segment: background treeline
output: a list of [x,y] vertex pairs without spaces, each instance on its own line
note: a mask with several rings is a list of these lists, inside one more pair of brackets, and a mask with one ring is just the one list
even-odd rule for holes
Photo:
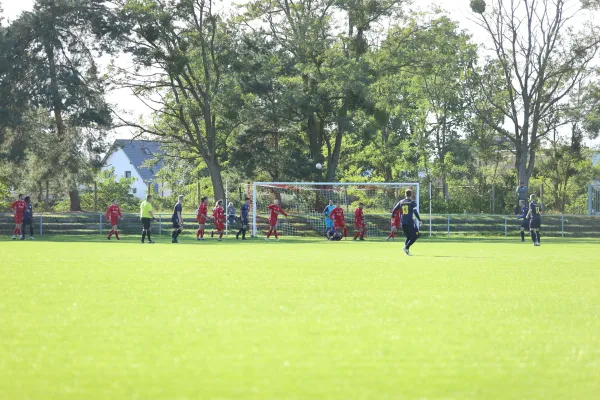
[[[109,198],[118,196],[127,208],[135,208],[135,199],[127,192],[130,182],[98,171],[114,131],[128,126],[140,136],[164,142],[165,158],[161,177],[176,192],[195,196],[199,187],[216,198],[224,198],[226,178],[236,194],[241,183],[257,180],[296,181],[406,181],[422,183],[422,207],[428,208],[428,187],[431,182],[434,212],[514,212],[516,185],[522,179],[533,193],[543,191],[547,210],[583,214],[587,209],[587,184],[600,177],[600,171],[592,166],[593,149],[585,148],[585,141],[597,138],[600,128],[600,89],[597,70],[600,32],[594,23],[599,1],[559,0],[473,0],[470,4],[482,35],[476,40],[441,10],[418,14],[403,0],[256,0],[240,5],[209,0],[36,0],[34,9],[12,21],[0,20],[0,199],[6,202],[13,190],[30,193],[38,203],[59,210],[91,210],[94,199],[90,189],[96,184],[103,208]],[[107,102],[108,92],[127,89],[153,112],[148,118],[137,118]],[[159,199],[166,205],[175,199]]]

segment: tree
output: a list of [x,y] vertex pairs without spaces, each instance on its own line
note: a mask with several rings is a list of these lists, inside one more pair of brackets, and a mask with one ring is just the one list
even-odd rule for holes
[[[548,135],[552,128],[543,125],[543,120],[552,118],[561,104],[567,99],[573,88],[590,74],[590,64],[597,53],[600,37],[591,22],[579,24],[582,28],[576,32],[574,25],[575,18],[584,16],[582,5],[576,0],[493,0],[489,10],[484,0],[474,0],[470,4],[479,24],[487,33],[493,44],[494,57],[489,59],[501,72],[500,86],[492,85],[485,75],[480,74],[477,81],[489,105],[505,117],[508,124],[504,126],[491,119],[486,118],[486,113],[479,110],[480,117],[501,135],[510,139],[514,146],[516,171],[520,180],[527,183],[533,173],[540,141]],[[504,93],[506,101],[497,102],[499,89]]]

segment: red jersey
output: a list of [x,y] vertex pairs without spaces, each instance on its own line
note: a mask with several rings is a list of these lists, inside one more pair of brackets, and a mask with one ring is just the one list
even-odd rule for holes
[[223,207],[219,206],[218,206],[213,209],[213,216],[215,224],[217,223],[225,220],[225,216]]
[[208,210],[207,209],[207,204],[205,203],[201,203],[197,212],[197,221],[202,224],[206,222],[207,214]]
[[106,215],[105,213],[107,220],[114,221],[119,217],[123,217],[119,206],[117,205],[111,205],[107,208]]
[[274,222],[276,222],[278,218],[278,214],[282,214],[286,216],[288,215],[281,207],[275,204],[273,204],[268,206],[268,207],[270,211],[269,221]]
[[344,222],[344,213],[342,208],[341,207],[337,207],[333,210],[332,210],[329,216],[336,224],[343,224]]
[[364,224],[364,219],[363,210],[359,208],[358,207],[355,211],[354,216],[354,222],[355,226],[363,226]]
[[396,227],[400,227],[401,223],[401,215],[402,211],[403,210],[399,209],[394,214],[391,221],[392,225]]
[[18,218],[22,218],[26,205],[25,201],[21,200],[16,200],[11,204],[10,208],[14,210],[15,210],[15,216]]

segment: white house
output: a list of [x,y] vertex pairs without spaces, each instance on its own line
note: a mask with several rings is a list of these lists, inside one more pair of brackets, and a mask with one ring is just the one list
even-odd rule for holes
[[114,142],[104,159],[102,170],[114,168],[114,173],[117,178],[135,178],[135,182],[132,185],[132,192],[140,199],[145,198],[149,186],[152,187],[154,192],[166,196],[171,193],[164,186],[157,181],[156,174],[162,167],[162,161],[158,162],[151,167],[149,167],[144,164],[156,159],[155,155],[161,154],[159,142],[144,140],[127,140],[119,139]]

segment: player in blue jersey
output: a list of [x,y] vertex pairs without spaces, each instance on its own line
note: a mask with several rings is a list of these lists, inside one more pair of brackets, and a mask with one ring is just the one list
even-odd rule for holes
[[239,239],[240,233],[242,236],[242,240],[247,240],[245,237],[247,231],[249,227],[249,218],[250,200],[249,198],[245,198],[245,202],[240,208],[240,213],[241,229],[237,232],[236,237],[236,239]]
[[26,205],[23,211],[23,226],[22,241],[25,236],[25,228],[29,225],[30,233],[30,240],[34,240],[33,227],[33,213],[31,201],[29,196],[27,196],[23,199]]
[[541,216],[542,208],[540,204],[536,200],[536,195],[532,194],[530,197],[528,216],[530,224],[530,234],[534,243],[534,246],[540,246],[540,232],[539,232],[541,225]]
[[329,204],[324,208],[323,215],[325,215],[325,222],[326,228],[325,235],[327,238],[329,232],[334,230],[334,221],[330,218],[329,217],[331,213],[336,207],[334,204],[333,200],[329,200]]
[[517,216],[517,220],[522,218],[523,220],[520,227],[520,231],[522,242],[525,242],[525,230],[529,230],[529,222],[528,218],[529,208],[525,201],[526,200],[520,200],[520,205],[522,214],[518,217]]
[[407,255],[411,256],[409,249],[417,241],[419,233],[418,227],[414,219],[415,216],[420,226],[421,220],[417,208],[417,203],[412,198],[412,190],[406,190],[405,195],[405,199],[401,200],[394,208],[392,211],[392,216],[399,210],[401,214],[401,225],[406,237],[405,246],[403,249]]
[[178,202],[174,205],[174,209],[172,217],[173,228],[172,235],[172,243],[178,243],[178,237],[181,233],[183,228],[182,207],[182,204],[184,196],[180,195],[178,198]]

